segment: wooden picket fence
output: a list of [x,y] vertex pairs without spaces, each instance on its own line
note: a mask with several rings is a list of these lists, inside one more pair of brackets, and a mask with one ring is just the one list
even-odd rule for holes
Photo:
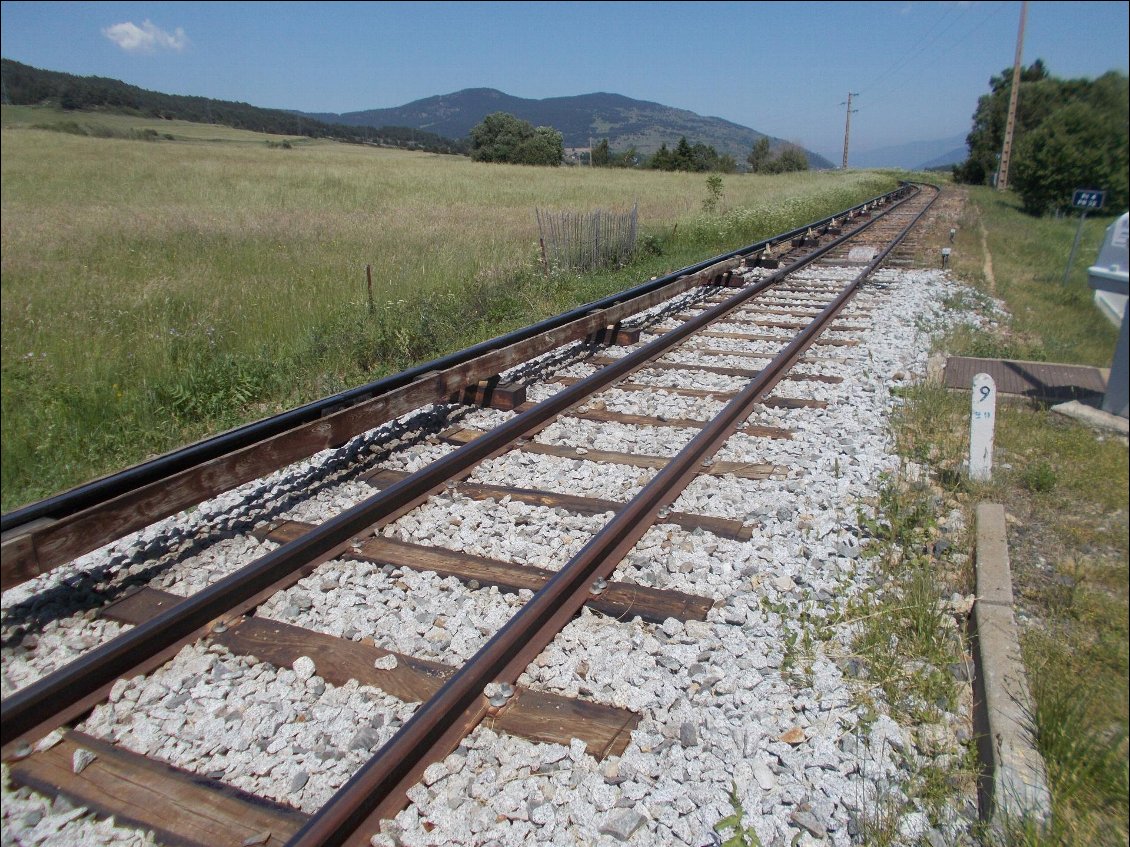
[[630,211],[618,212],[599,209],[588,213],[565,211],[552,212],[536,209],[542,255],[547,273],[551,268],[587,271],[602,267],[617,265],[628,259],[635,250],[638,231],[638,203]]

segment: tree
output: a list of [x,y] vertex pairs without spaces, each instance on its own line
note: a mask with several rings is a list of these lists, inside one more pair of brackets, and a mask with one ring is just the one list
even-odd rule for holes
[[[1130,79],[1114,71],[1095,79],[1062,80],[1051,76],[1039,60],[1022,73],[1012,157],[1013,189],[1018,193],[1027,212],[1037,215],[1068,206],[1073,188],[1088,187],[1108,190],[1108,202],[1117,209],[1127,203],[1128,120],[1130,116]],[[990,79],[991,93],[980,98],[968,139],[970,157],[954,170],[955,180],[978,184],[990,183],[998,168],[1012,77],[1007,71]]]
[[806,154],[799,146],[789,144],[785,146],[773,161],[769,163],[768,170],[772,173],[781,173],[808,170],[809,166]]
[[[988,184],[996,172],[1003,142],[1011,91],[1012,69],[1007,67],[1000,74],[990,78],[990,93],[979,98],[973,117],[973,126],[966,140],[970,153],[966,162],[954,169],[955,180],[971,184]],[[1035,128],[1057,108],[1068,102],[1062,81],[1051,78],[1042,60],[1037,59],[1032,65],[1021,70],[1020,106],[1014,131],[1014,140],[1018,142],[1025,134]]]
[[669,150],[664,142],[660,148],[652,157],[648,165],[652,169],[671,171],[706,172],[721,172],[728,173],[736,171],[737,165],[733,157],[727,154],[720,156],[713,147],[699,142],[692,145],[687,141],[686,137],[682,137],[674,150]]
[[675,171],[675,160],[672,154],[668,149],[664,142],[659,149],[651,158],[648,166],[653,169],[668,171]]
[[563,139],[562,134],[551,127],[541,126],[534,129],[533,135],[523,139],[519,144],[515,154],[514,163],[521,164],[559,166],[564,156]]
[[613,166],[625,168],[633,168],[641,165],[641,158],[635,146],[631,146],[622,153],[615,155],[612,162]]
[[558,166],[563,158],[563,136],[551,127],[539,127],[535,129],[530,123],[504,112],[498,112],[487,116],[471,130],[471,158],[477,161],[488,162]]
[[[1016,147],[1013,188],[1021,198],[1025,212],[1038,216],[1054,210],[1068,207],[1075,188],[1094,188],[1106,190],[1108,207],[1121,210],[1127,203],[1129,158],[1126,129],[1126,101],[1124,92],[1121,116],[1101,111],[1090,103],[1076,102],[1057,111],[1036,129],[1026,135]],[[1111,143],[1112,137],[1118,137],[1118,120],[1121,120],[1121,143]]]
[[673,158],[674,170],[679,170],[686,171],[697,170],[694,166],[695,158],[695,152],[684,135],[680,140],[672,154]]
[[765,136],[761,136],[754,144],[747,158],[752,173],[760,173],[765,172],[772,156],[769,139]]
[[703,200],[702,205],[703,211],[708,214],[713,214],[717,211],[723,195],[723,182],[722,177],[715,173],[708,177],[706,181],[708,194],[707,198]]
[[602,139],[591,151],[591,164],[595,167],[605,167],[612,165],[612,157],[607,139]]

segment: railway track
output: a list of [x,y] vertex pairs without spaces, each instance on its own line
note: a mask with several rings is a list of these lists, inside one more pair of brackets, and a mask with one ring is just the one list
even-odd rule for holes
[[[731,579],[749,582],[757,560],[741,547],[794,516],[785,502],[803,488],[806,463],[788,416],[827,410],[844,378],[839,373],[873,316],[852,298],[913,230],[937,191],[911,185],[875,201],[423,368],[230,433],[5,517],[3,580],[16,599],[6,607],[8,643],[33,658],[6,668],[2,749],[11,781],[147,828],[171,844],[397,844],[402,809],[434,806],[436,785],[451,781],[498,738],[540,758],[518,782],[554,773],[563,757],[618,787],[615,768],[655,721],[629,693],[599,680],[600,672],[630,679],[641,652],[652,666],[709,664],[678,649],[681,641],[747,623],[750,613],[727,602]],[[540,673],[560,665],[578,621],[596,621],[620,667],[594,654],[571,659],[568,680]],[[738,515],[706,489],[751,486],[778,486],[779,513]],[[645,817],[600,792],[594,803],[608,818],[594,829],[611,839],[630,839]],[[52,648],[48,623],[77,612],[90,618],[79,640]],[[536,829],[548,812],[527,799],[497,816]],[[469,791],[480,799],[508,791],[501,757],[492,783],[478,774]],[[720,681],[699,670],[690,695],[717,693]],[[463,841],[417,811],[417,831]],[[682,721],[676,735],[683,748],[697,747],[695,725]],[[701,566],[714,555],[747,561],[745,569]],[[837,553],[854,559],[853,539],[836,537]],[[204,502],[187,526],[169,516]]]

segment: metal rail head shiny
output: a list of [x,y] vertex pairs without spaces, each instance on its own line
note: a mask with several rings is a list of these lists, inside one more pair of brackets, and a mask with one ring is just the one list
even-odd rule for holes
[[364,831],[375,829],[378,821],[405,806],[407,789],[419,779],[427,765],[444,758],[486,713],[480,695],[487,682],[513,681],[578,611],[595,580],[606,576],[653,523],[659,509],[673,501],[697,472],[705,458],[717,450],[751,411],[756,401],[770,391],[871,274],[933,204],[938,193],[867,267],[735,398],[595,536],[538,591],[506,625],[427,702],[421,705],[399,732],[318,811],[288,843],[290,847],[332,847],[365,843]]

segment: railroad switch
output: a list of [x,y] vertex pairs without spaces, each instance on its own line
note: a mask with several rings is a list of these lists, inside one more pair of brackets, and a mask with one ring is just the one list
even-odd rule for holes
[[450,402],[461,403],[505,411],[510,411],[526,401],[526,386],[515,383],[501,383],[499,374],[480,381],[477,384],[465,387],[462,391],[453,393],[449,398]]

